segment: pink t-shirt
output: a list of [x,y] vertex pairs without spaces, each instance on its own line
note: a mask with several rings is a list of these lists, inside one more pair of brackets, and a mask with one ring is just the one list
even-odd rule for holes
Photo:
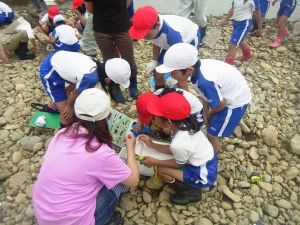
[[[101,188],[105,186],[110,189],[130,176],[130,169],[119,157],[114,150],[104,144],[96,151],[91,153],[86,151],[85,147],[86,139],[81,137],[75,139],[66,134],[58,135],[65,130],[61,130],[55,135],[50,143],[33,190],[33,203],[36,217],[39,225],[95,225],[94,215],[96,206],[96,197]],[[87,132],[82,127],[80,132]],[[93,143],[97,143],[95,139]]]

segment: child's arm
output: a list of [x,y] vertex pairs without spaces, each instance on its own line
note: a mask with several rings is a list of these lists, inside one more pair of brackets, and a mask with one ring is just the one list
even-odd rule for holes
[[226,106],[226,104],[227,104],[225,99],[223,99],[215,108],[210,110],[210,112],[209,110],[207,116],[208,122],[211,117],[213,115],[223,110]]
[[146,68],[145,71],[146,74],[150,74],[151,72],[155,70],[156,66],[158,65],[158,61],[159,55],[161,48],[153,44],[152,55],[152,59],[150,63],[148,63]]
[[209,121],[208,120],[209,105],[209,103],[202,98],[203,108],[203,112],[204,122],[206,125],[207,126]]
[[145,158],[142,162],[142,164],[146,166],[146,167],[159,166],[171,168],[177,168],[183,165],[176,163],[175,159],[165,160],[161,160],[155,159],[151,157],[145,157]]
[[47,41],[48,44],[54,44],[55,42],[55,37],[53,37],[51,33],[47,36],[49,36],[49,39]]
[[233,13],[233,9],[234,11],[233,6],[228,12],[226,16],[224,16],[226,17],[222,19],[220,23],[221,26],[223,26],[227,24],[228,20],[232,17]]
[[158,144],[154,143],[150,137],[146,135],[140,135],[138,139],[139,141],[143,141],[147,146],[156,150],[163,153],[168,154],[172,154],[171,150],[170,149],[170,145],[166,145]]

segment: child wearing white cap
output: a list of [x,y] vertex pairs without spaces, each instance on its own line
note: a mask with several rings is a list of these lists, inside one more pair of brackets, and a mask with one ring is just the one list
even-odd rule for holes
[[129,135],[126,139],[127,155],[127,165],[121,160],[115,150],[111,148],[112,144],[112,136],[109,131],[107,121],[111,111],[109,98],[104,91],[94,88],[83,90],[76,100],[74,106],[76,118],[76,122],[57,132],[51,141],[46,152],[38,177],[33,190],[33,203],[35,216],[39,224],[71,225],[72,224],[119,224],[122,218],[121,213],[115,210],[123,193],[128,190],[127,186],[132,187],[137,187],[139,180],[139,174],[134,152],[135,138]]
[[[245,79],[241,73],[235,68],[222,61],[211,59],[204,59],[200,62],[198,58],[198,52],[196,48],[191,45],[184,43],[180,43],[172,46],[166,53],[164,60],[164,64],[156,68],[157,71],[162,73],[171,72],[172,77],[180,82],[187,83],[188,78],[190,77],[193,84],[202,97],[203,101],[203,105],[204,119],[207,126],[208,137],[212,144],[216,152],[220,151],[220,146],[219,137],[227,137],[231,136],[235,128],[239,123],[246,111],[248,105],[251,101],[251,92]],[[200,68],[200,73],[195,74],[196,67]]]
[[[120,58],[111,59],[106,62],[105,69],[104,65],[89,57],[81,53],[60,50],[49,54],[43,61],[40,67],[40,77],[42,84],[54,103],[56,104],[61,114],[61,122],[62,126],[71,124],[74,113],[74,103],[77,97],[83,90],[94,87],[99,80],[105,91],[106,91],[105,85],[110,79],[117,83],[121,84],[125,87],[129,87],[129,80],[131,72],[129,64],[124,60]],[[66,83],[71,84],[65,89]]]
[[54,45],[55,49],[57,50],[61,50],[77,52],[80,50],[79,38],[80,36],[77,30],[77,29],[74,28],[66,24],[65,19],[61,14],[57,15],[53,18],[53,22],[55,27],[51,33],[49,33],[49,43]]

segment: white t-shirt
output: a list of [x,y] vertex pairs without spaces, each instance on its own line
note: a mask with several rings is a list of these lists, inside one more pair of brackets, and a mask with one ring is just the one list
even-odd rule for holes
[[72,45],[78,42],[78,38],[76,36],[77,30],[70,26],[65,24],[63,24],[58,26],[57,26],[51,33],[54,38],[60,40],[58,41],[64,44],[71,45]]
[[82,79],[85,74],[88,74],[96,70],[97,66],[95,62],[89,57],[81,53],[75,52],[63,51],[59,51],[52,56],[51,60],[51,64],[56,72],[65,80],[70,82],[74,84],[76,84],[77,89],[81,83]]
[[232,4],[233,10],[233,14],[232,19],[236,21],[241,21],[245,20],[252,19],[253,12],[257,9],[258,5],[257,7],[255,3],[253,0],[246,0],[248,1],[244,3],[244,0],[233,0]]
[[3,13],[8,13],[12,12],[12,9],[6,4],[2,2],[0,2],[0,11],[5,12]]
[[47,12],[40,20],[40,24],[42,25],[48,23],[49,23],[49,19],[48,14]]
[[150,40],[151,43],[163,49],[167,49],[174,44],[179,43],[190,43],[197,38],[198,29],[198,25],[194,23],[190,20],[184,17],[177,16],[173,15],[159,15],[160,26],[159,30],[159,35],[156,39]]
[[201,74],[200,78],[194,86],[203,98],[206,101],[210,104],[211,108],[215,108],[224,98],[226,100],[228,108],[235,108],[240,107],[251,102],[251,93],[247,83],[243,75],[234,67],[222,61],[211,59],[202,59],[200,68]]
[[[191,107],[191,111],[190,114],[194,114],[199,112],[202,111],[203,107],[203,106],[200,100],[194,95],[188,91],[178,88],[176,88],[176,91],[182,91],[185,98],[189,103]],[[155,91],[155,94],[158,95],[163,91],[163,88],[162,88]]]
[[211,144],[201,130],[191,136],[187,131],[183,131],[179,130],[174,136],[170,145],[170,149],[175,159],[178,164],[183,164],[188,163],[194,166],[199,166],[204,164],[210,160],[214,157],[214,152],[213,148]]
[[19,24],[16,26],[15,30],[18,31],[26,31],[27,34],[29,39],[33,39],[35,38],[34,33],[32,29],[31,24],[22,17],[19,17],[17,20]]

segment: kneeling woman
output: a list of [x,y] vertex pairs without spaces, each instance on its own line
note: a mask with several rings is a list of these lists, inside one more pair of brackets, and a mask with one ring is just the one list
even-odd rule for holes
[[108,96],[101,90],[95,88],[91,88],[82,92],[76,100],[75,105],[75,112],[77,121],[56,133],[49,145],[42,164],[33,192],[33,202],[35,213],[39,225],[69,225],[73,224],[80,225],[97,225],[108,224],[117,218],[121,219],[120,214],[114,212],[122,193],[127,189],[126,186],[135,187],[139,181],[139,175],[134,151],[135,139],[129,135],[126,139],[126,144],[128,151],[128,165],[125,164],[111,147],[112,143],[112,137],[109,131],[107,120],[110,114],[110,101]]

